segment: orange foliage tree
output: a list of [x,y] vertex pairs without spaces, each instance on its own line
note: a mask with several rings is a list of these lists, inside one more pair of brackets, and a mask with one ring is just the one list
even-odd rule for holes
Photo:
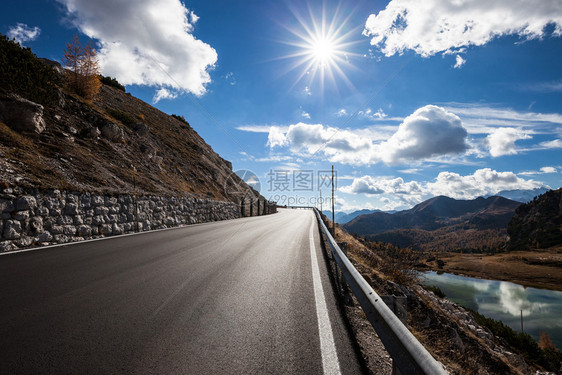
[[79,95],[88,100],[93,100],[95,96],[98,92],[101,86],[99,64],[95,48],[89,43],[82,48],[78,36],[74,35],[72,42],[68,43],[64,52],[64,57],[63,61],[68,70],[68,86]]

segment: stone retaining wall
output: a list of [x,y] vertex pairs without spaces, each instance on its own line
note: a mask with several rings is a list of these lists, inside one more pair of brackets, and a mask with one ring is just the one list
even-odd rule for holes
[[11,189],[6,189],[0,196],[0,252],[15,250],[32,246],[37,246],[66,243],[81,240],[141,231],[174,227],[182,225],[238,218],[241,214],[239,205],[233,203],[194,198],[142,196],[137,199],[138,215],[135,215],[134,196],[128,195],[115,196],[83,193],[77,193],[54,190],[43,192],[28,192],[16,195]]

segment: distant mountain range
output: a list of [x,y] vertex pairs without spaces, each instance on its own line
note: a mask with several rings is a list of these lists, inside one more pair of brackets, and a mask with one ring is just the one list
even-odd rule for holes
[[[373,213],[378,212],[384,212],[376,209],[372,210],[366,209],[361,210],[355,211],[350,213],[340,212],[336,212],[335,217],[335,221],[339,224],[343,224],[348,222],[354,219],[359,216]],[[326,215],[331,221],[332,217],[332,212],[328,210],[324,210],[322,214]]]
[[[549,190],[546,188],[535,188],[537,189],[525,190],[504,190],[499,192],[494,196],[499,196],[519,202],[526,203],[532,201],[534,197],[541,195]],[[493,195],[487,195],[486,198]]]
[[349,232],[360,235],[372,240],[392,243],[398,246],[429,250],[445,250],[487,248],[496,246],[505,241],[507,224],[521,203],[498,196],[484,198],[480,197],[473,200],[457,200],[443,196],[438,196],[425,201],[410,209],[391,214],[379,212],[359,216],[342,226]]
[[[495,196],[499,196],[516,202],[525,203],[532,201],[534,197],[541,195],[549,190],[545,188],[535,188],[537,189],[525,190],[504,190],[492,195],[487,195],[483,198],[487,198]],[[384,211],[376,209],[371,210],[369,209],[361,209],[350,213],[342,212],[336,212],[335,217],[336,224],[345,224],[360,216],[379,212],[383,212],[389,214],[393,214],[401,211]],[[322,212],[331,220],[331,211],[326,210]]]

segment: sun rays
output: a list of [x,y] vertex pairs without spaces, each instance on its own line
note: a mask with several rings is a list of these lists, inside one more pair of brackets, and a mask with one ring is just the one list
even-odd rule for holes
[[338,83],[342,82],[351,89],[355,88],[347,76],[345,71],[356,68],[349,59],[360,55],[351,51],[352,47],[360,41],[351,38],[360,34],[358,27],[349,27],[348,22],[353,12],[349,11],[348,15],[344,18],[342,6],[338,6],[334,11],[327,11],[324,7],[318,11],[314,11],[309,7],[305,10],[291,8],[291,10],[297,21],[294,25],[282,25],[290,32],[291,40],[284,40],[280,42],[295,48],[292,52],[280,58],[292,60],[286,72],[296,71],[298,74],[293,86],[306,79],[308,84],[319,84],[321,91],[325,89],[326,82],[330,82],[334,87],[338,88]]

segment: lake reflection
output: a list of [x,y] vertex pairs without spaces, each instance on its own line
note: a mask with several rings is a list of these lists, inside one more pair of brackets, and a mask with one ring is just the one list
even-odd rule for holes
[[521,313],[523,314],[524,330],[538,340],[541,331],[547,332],[558,348],[562,348],[562,292],[524,287],[510,282],[479,279],[459,276],[445,273],[439,275],[435,272],[427,272],[423,274],[424,284],[437,286],[446,294],[447,298],[463,306],[473,309],[486,316],[503,322],[517,331],[521,331]]

